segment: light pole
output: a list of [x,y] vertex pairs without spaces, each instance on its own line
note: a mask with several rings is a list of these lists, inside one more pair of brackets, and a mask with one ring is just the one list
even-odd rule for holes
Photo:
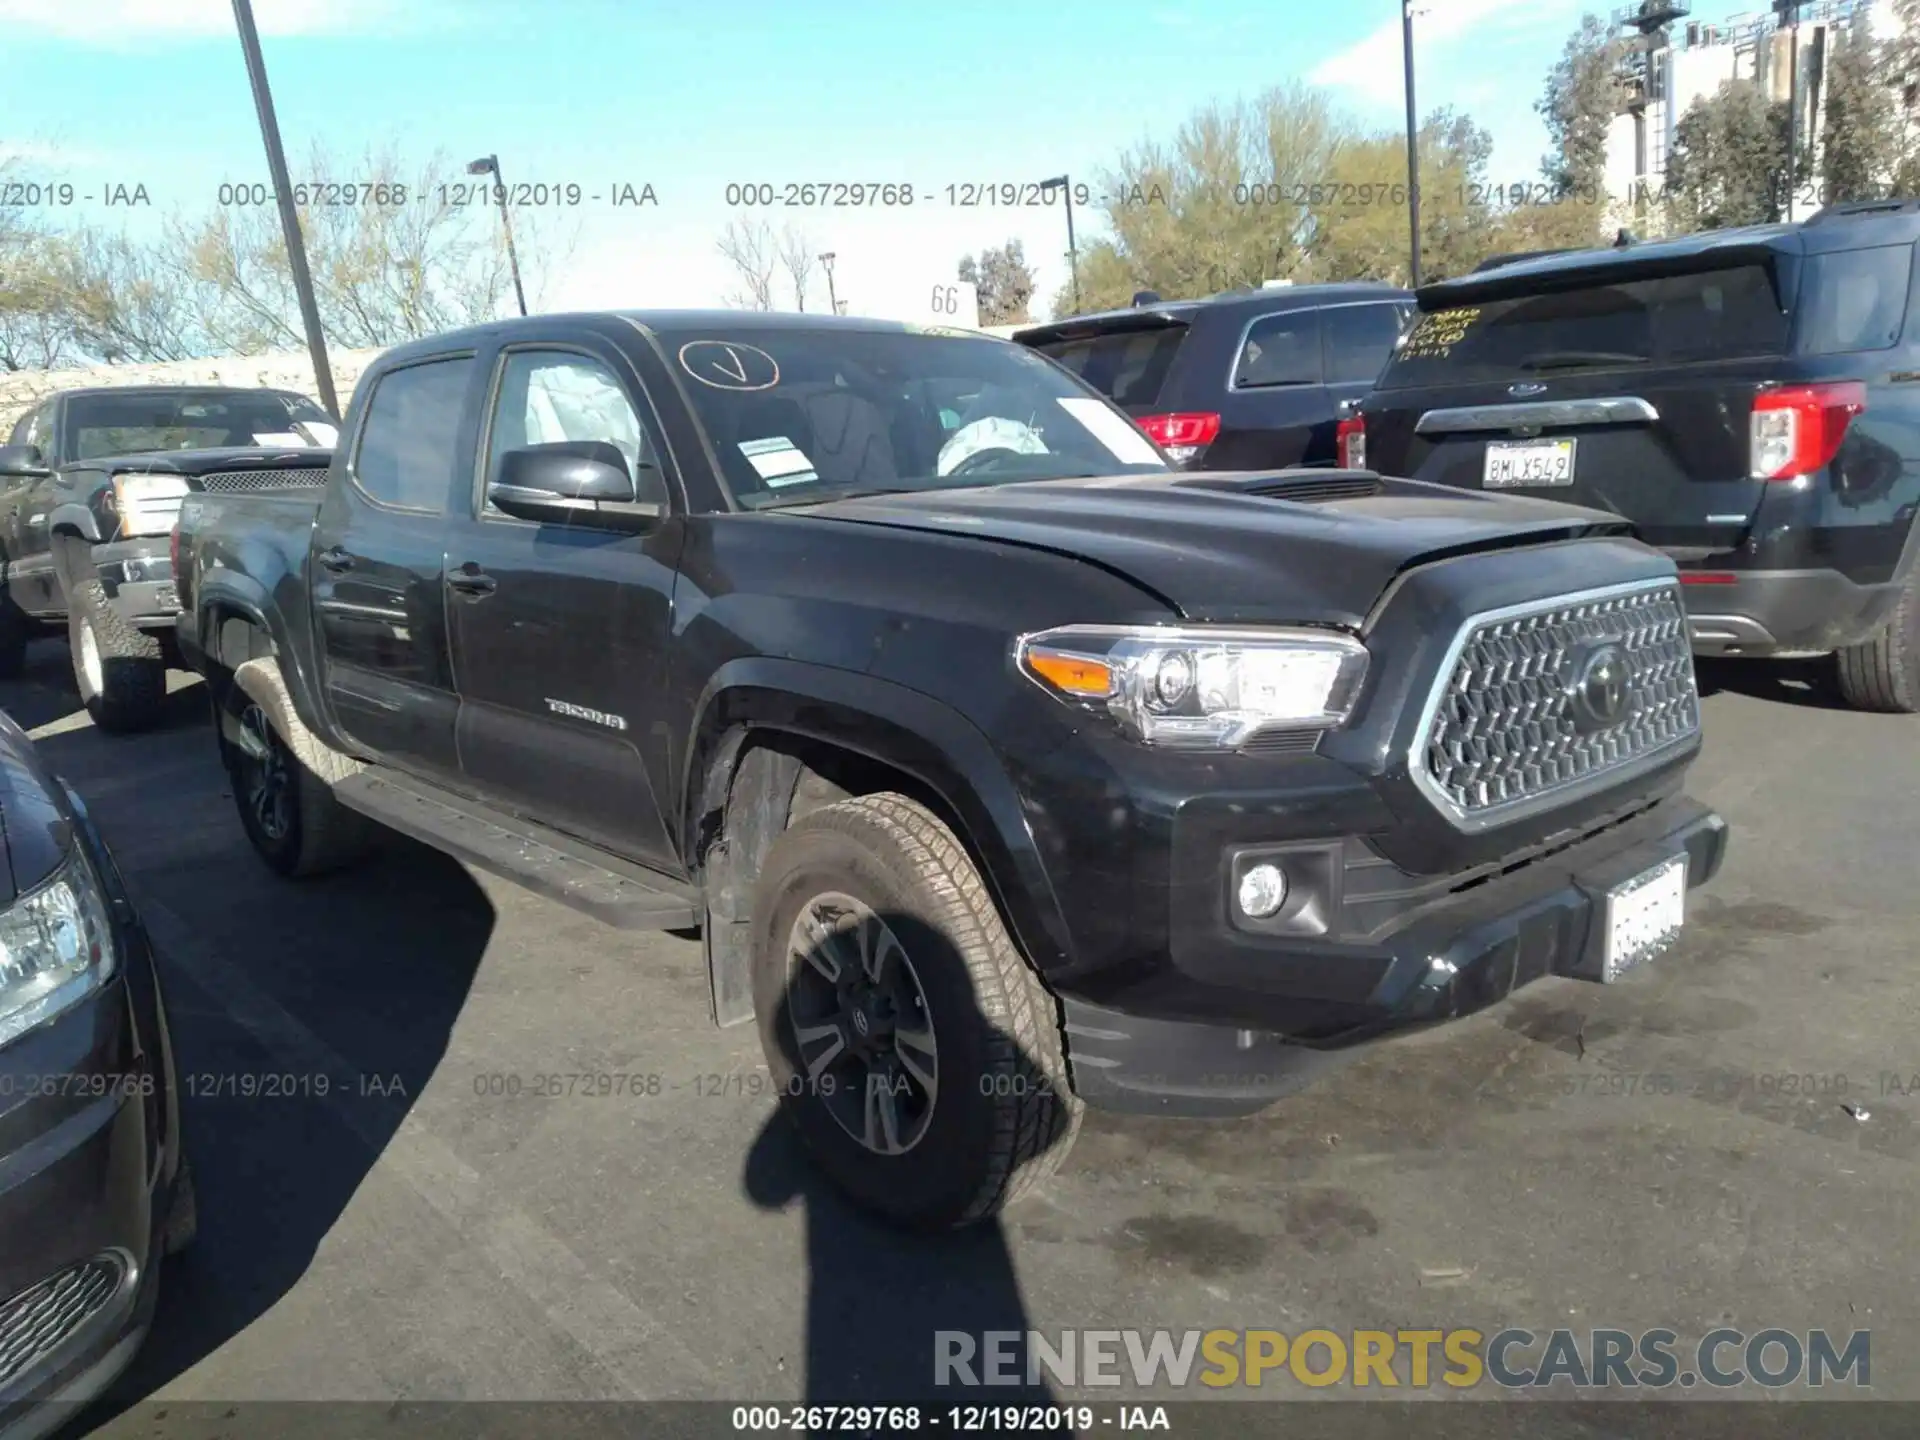
[[1042,190],[1057,187],[1062,188],[1065,197],[1066,217],[1072,303],[1076,314],[1080,307],[1080,297],[1077,274],[1077,249],[1074,235],[1073,210],[1069,176],[1064,175],[1040,182]]
[[297,213],[250,0],[233,0],[234,12],[255,101],[288,256],[289,267],[308,342],[319,399],[337,421],[341,414],[334,387]]
[[834,315],[841,314],[835,288],[834,267],[836,256],[834,252],[823,252],[819,258],[825,273],[829,288],[830,310]]
[[471,161],[466,168],[470,175],[491,174],[500,210],[519,310],[523,318],[528,313],[513,239],[505,189],[496,154]]
[[1421,244],[1419,167],[1417,145],[1418,134],[1415,83],[1413,22],[1415,10],[1415,0],[1403,0],[1403,40],[1409,185],[1408,194],[1410,225],[1410,271],[1411,287],[1417,289],[1421,284]]

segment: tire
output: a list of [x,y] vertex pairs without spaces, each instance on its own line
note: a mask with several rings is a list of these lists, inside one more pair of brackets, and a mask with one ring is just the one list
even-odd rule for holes
[[1905,713],[1920,711],[1920,563],[1910,573],[1893,612],[1883,627],[1868,641],[1837,651],[1835,673],[1841,696],[1851,708],[1863,711]]
[[216,731],[240,820],[255,851],[274,871],[288,878],[305,878],[344,868],[364,856],[378,828],[370,820],[340,803],[324,780],[303,763],[282,737],[263,707],[237,687],[229,685],[221,701],[225,716],[230,716],[245,739],[239,744],[229,738],[223,717],[217,717]]
[[[986,1220],[1058,1169],[1077,1133],[1082,1108],[1069,1086],[1057,1004],[1014,945],[980,876],[952,832],[932,812],[898,794],[880,793],[841,801],[803,815],[772,844],[758,880],[752,933],[755,1007],[767,1062],[784,1107],[826,1177],[858,1205],[892,1222],[917,1230],[947,1230]],[[836,927],[833,943],[802,938],[820,922]],[[858,958],[880,956],[878,984]]]
[[97,727],[111,733],[126,733],[152,728],[164,713],[166,667],[159,641],[126,622],[111,604],[99,579],[81,581],[69,594],[69,634],[75,678],[83,704]]

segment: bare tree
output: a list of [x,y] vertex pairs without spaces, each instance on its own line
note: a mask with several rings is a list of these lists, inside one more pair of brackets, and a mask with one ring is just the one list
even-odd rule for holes
[[[0,368],[125,360],[147,361],[304,348],[305,337],[277,213],[267,206],[230,206],[170,217],[156,239],[142,242],[84,225],[57,232],[24,225],[8,210],[0,216]],[[335,342],[351,348],[379,348],[499,315],[511,290],[505,241],[491,193],[477,190],[473,204],[460,204],[464,186],[441,183],[458,172],[438,155],[411,173],[392,149],[344,161],[318,148],[295,176],[302,228],[324,331]],[[547,228],[537,217],[515,217],[516,238],[531,292],[536,296],[552,250]]]
[[[324,330],[335,340],[355,349],[381,347],[492,318],[499,313],[511,284],[504,239],[490,195],[484,204],[460,204],[460,192],[440,183],[450,168],[439,154],[409,175],[394,151],[370,152],[357,163],[342,164],[317,147],[295,186],[306,186],[300,220]],[[167,248],[181,258],[182,282],[200,296],[215,348],[243,352],[302,345],[296,296],[277,214],[268,206],[219,210],[197,222],[171,225]],[[515,217],[523,266],[539,277],[547,247],[526,220]]]
[[773,309],[773,277],[780,245],[766,221],[730,221],[717,243],[720,253],[735,269],[740,286],[728,296],[728,303],[735,308],[769,311]]
[[778,245],[780,263],[786,271],[794,291],[797,311],[805,312],[807,290],[818,261],[811,242],[804,232],[789,225],[781,234]]

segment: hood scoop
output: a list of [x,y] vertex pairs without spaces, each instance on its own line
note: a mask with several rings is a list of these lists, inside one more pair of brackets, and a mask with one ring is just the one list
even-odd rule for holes
[[1376,496],[1384,493],[1385,485],[1379,474],[1367,470],[1299,468],[1276,471],[1235,474],[1204,473],[1174,481],[1175,486],[1312,504]]

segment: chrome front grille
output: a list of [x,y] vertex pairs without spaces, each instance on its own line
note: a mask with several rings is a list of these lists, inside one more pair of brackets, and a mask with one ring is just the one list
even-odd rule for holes
[[1432,699],[1412,768],[1416,783],[1457,822],[1470,828],[1491,823],[1597,786],[1685,741],[1699,730],[1698,700],[1683,600],[1676,584],[1662,581],[1562,597],[1479,617],[1468,624]]
[[327,473],[326,467],[312,468],[298,468],[239,470],[209,473],[199,477],[201,488],[209,492],[251,492],[284,489],[318,488],[324,485]]
[[115,1253],[107,1253],[66,1269],[0,1305],[0,1390],[29,1371],[35,1364],[49,1356],[112,1301],[128,1272],[125,1262]]

